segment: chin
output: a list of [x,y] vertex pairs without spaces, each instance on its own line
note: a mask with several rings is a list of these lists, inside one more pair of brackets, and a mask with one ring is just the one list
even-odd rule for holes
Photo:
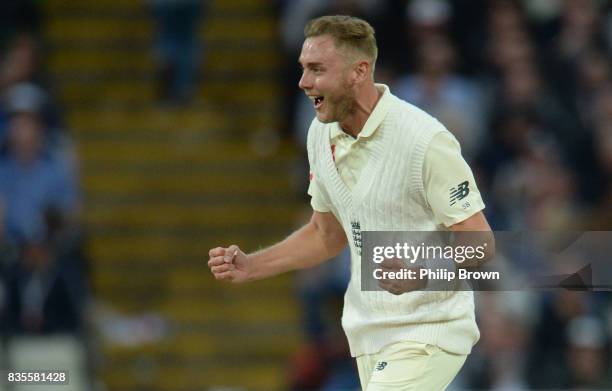
[[318,113],[317,111],[316,116],[318,121],[325,124],[330,123],[336,122],[335,119],[329,117],[329,116],[322,113]]

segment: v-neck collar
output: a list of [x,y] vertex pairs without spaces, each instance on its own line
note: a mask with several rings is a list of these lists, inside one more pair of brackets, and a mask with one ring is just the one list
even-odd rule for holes
[[[329,133],[325,138],[324,156],[328,174],[333,184],[334,191],[346,205],[351,205],[351,209],[355,206],[361,203],[376,176],[384,156],[385,145],[389,135],[384,132],[377,135],[378,139],[372,145],[371,151],[366,162],[356,183],[352,190],[347,185],[342,178],[337,170],[332,153],[331,146],[331,140],[339,135],[337,132],[343,133],[338,123],[334,123],[334,125],[327,128]],[[383,94],[357,138],[370,138],[380,127],[387,115],[391,106],[392,96],[387,85],[377,84],[377,88],[383,89]]]
[[[372,112],[361,130],[355,139],[368,138],[374,134],[388,113],[392,98],[389,87],[384,84],[375,84],[378,91],[382,93]],[[330,139],[334,139],[343,135],[346,134],[341,128],[339,123],[335,122],[331,127]]]

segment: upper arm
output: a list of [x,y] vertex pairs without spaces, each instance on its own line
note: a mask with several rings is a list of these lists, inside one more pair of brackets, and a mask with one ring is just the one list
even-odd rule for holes
[[477,259],[473,259],[463,263],[461,267],[467,267],[480,266],[494,258],[496,249],[495,238],[493,233],[482,211],[477,212],[477,213],[462,221],[452,225],[449,228],[454,234],[456,244],[463,245],[467,245],[472,247],[485,246],[485,253],[484,258]]
[[491,230],[487,220],[482,211],[480,211],[462,221],[454,224],[449,227],[449,230],[456,232],[469,231],[487,232]]
[[321,212],[313,211],[313,214],[311,218],[311,222],[316,230],[317,233],[325,243],[327,247],[343,249],[347,245],[347,240],[345,232],[341,224],[331,212]]

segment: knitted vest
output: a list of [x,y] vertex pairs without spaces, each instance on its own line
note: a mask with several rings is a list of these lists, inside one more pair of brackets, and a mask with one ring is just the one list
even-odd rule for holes
[[422,175],[424,156],[430,141],[437,133],[447,131],[439,122],[418,108],[392,96],[393,101],[385,118],[371,139],[366,142],[372,143],[372,153],[352,191],[345,185],[336,169],[331,152],[330,137],[331,124],[324,124],[314,120],[309,131],[308,140],[308,153],[312,171],[328,206],[345,230],[351,251],[351,277],[344,299],[342,324],[348,339],[352,356],[374,354],[390,343],[408,340],[436,345],[452,353],[468,354],[480,335],[475,321],[473,295],[470,291],[450,292],[422,291],[410,292],[397,296],[387,292],[364,292],[360,290],[361,278],[360,231],[429,231],[446,229],[434,223],[434,215],[426,200]]

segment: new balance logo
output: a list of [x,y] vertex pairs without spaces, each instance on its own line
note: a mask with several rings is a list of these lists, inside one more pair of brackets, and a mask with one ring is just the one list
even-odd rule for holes
[[381,371],[387,366],[387,362],[382,361],[378,363],[375,369],[377,371]]
[[451,188],[450,191],[450,205],[452,206],[459,200],[466,198],[470,191],[469,188],[469,183],[470,182],[466,181],[461,183],[455,188]]

